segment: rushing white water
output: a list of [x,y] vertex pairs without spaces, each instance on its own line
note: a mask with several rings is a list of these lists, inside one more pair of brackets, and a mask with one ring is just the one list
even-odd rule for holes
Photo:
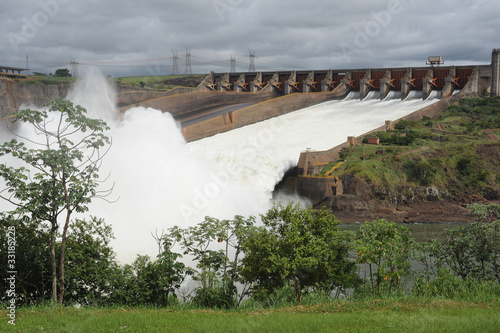
[[347,136],[358,136],[372,129],[383,125],[385,120],[395,120],[433,102],[433,100],[409,99],[402,101],[398,99],[371,99],[359,100],[359,93],[352,94],[344,100],[328,102],[188,144],[184,140],[180,128],[170,114],[140,107],[131,108],[118,118],[115,106],[116,94],[103,77],[95,72],[90,72],[68,96],[72,101],[87,108],[90,117],[104,118],[112,129],[107,133],[112,139],[112,146],[101,168],[103,178],[110,176],[103,188],[114,185],[114,191],[108,199],[117,201],[113,203],[95,199],[90,208],[91,214],[103,218],[112,225],[116,238],[112,244],[121,262],[131,262],[137,254],[156,254],[158,248],[150,234],[177,225],[184,227],[198,223],[207,215],[223,219],[239,215],[249,216],[264,213],[272,204],[272,191],[287,169],[296,163],[301,151],[307,148],[319,150],[328,149],[346,141]]

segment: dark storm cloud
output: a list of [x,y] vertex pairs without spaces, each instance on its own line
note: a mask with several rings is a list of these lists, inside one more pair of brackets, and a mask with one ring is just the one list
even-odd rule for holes
[[30,66],[47,72],[66,65],[70,59],[101,65],[103,72],[115,75],[146,74],[164,74],[172,71],[172,50],[177,50],[179,57],[179,71],[183,72],[185,48],[191,48],[193,71],[202,73],[229,70],[230,53],[236,54],[238,71],[248,70],[248,48],[256,52],[256,69],[261,70],[284,69],[311,69],[424,65],[428,55],[442,55],[448,63],[488,63],[492,48],[500,47],[498,33],[500,26],[497,14],[500,10],[500,2],[493,0],[472,1],[468,0],[404,0],[344,1],[319,0],[312,2],[300,0],[277,1],[265,0],[190,0],[176,1],[154,0],[137,1],[129,0],[64,0],[10,1],[2,0],[0,4],[0,40],[3,46],[0,52],[0,63],[15,66],[23,66],[27,54],[30,60]]

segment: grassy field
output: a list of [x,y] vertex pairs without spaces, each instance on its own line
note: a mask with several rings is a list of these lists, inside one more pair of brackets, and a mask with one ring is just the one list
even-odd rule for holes
[[[192,75],[174,75],[152,76],[119,77],[113,79],[117,85],[129,86],[153,90],[169,90],[178,87],[197,87],[205,77],[207,75],[201,74],[196,74]],[[74,82],[78,79],[77,78],[71,77],[41,76],[30,76],[27,78],[20,81],[25,84],[33,84],[40,83],[49,85],[66,84]]]
[[194,75],[175,75],[153,76],[148,76],[126,77],[114,78],[118,85],[126,85],[148,89],[161,90],[168,90],[173,89],[177,87],[197,87],[205,77],[207,75],[199,74]]
[[[488,140],[484,130],[479,129],[467,130],[464,125],[467,121],[467,117],[449,116],[439,120],[413,122],[405,129],[393,131],[390,135],[397,136],[405,136],[407,132],[413,132],[416,137],[414,141],[407,145],[386,143],[379,145],[362,144],[344,149],[345,163],[332,175],[353,174],[373,185],[385,188],[388,190],[411,183],[407,175],[405,167],[408,161],[417,160],[426,160],[433,170],[432,186],[464,186],[470,188],[480,188],[486,186],[495,186],[500,180],[500,167],[495,151],[500,140]],[[339,162],[334,161],[324,167],[319,174],[324,174]],[[461,158],[467,163],[461,171],[457,167]],[[442,124],[447,130],[443,131],[436,130],[436,123]],[[500,136],[500,131],[496,129],[491,131],[493,135]],[[380,132],[368,136],[384,135],[385,133]]]
[[371,332],[500,332],[500,302],[483,303],[448,301],[389,301],[377,300],[360,302],[337,302],[312,306],[297,306],[271,310],[236,311],[149,309],[120,308],[112,309],[38,308],[17,310],[16,326],[9,324],[5,309],[1,311],[3,321],[0,325],[0,331],[5,332],[165,332]]

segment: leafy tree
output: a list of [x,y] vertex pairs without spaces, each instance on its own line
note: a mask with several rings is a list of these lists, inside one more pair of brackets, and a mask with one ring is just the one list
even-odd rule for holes
[[479,221],[496,221],[500,220],[500,204],[489,204],[487,205],[475,203],[476,204],[470,204],[467,208],[477,217]]
[[111,297],[114,303],[123,304],[136,306],[153,304],[159,306],[168,306],[175,296],[175,292],[180,286],[187,276],[193,274],[193,271],[177,260],[181,255],[170,251],[170,249],[165,249],[162,253],[158,255],[156,260],[152,262],[151,257],[138,255],[137,259],[132,264],[124,266],[114,282],[114,291]]
[[110,279],[115,275],[118,270],[118,266],[116,262],[114,253],[110,246],[110,242],[113,237],[111,226],[105,224],[103,220],[93,217],[89,221],[76,219],[76,221],[70,224],[66,245],[67,272],[65,277],[66,283],[67,302],[77,302],[80,304],[105,304],[110,295],[113,290]]
[[357,264],[368,264],[369,274],[369,279],[373,294],[377,293],[380,294],[380,287],[387,284],[390,292],[400,284],[401,278],[409,273],[410,269],[410,261],[413,257],[413,240],[409,236],[411,230],[403,226],[400,226],[393,222],[389,222],[384,219],[381,219],[370,222],[366,222],[361,226],[356,235],[356,239],[354,243],[358,255]]
[[263,226],[253,229],[244,240],[242,248],[245,256],[242,260],[243,265],[241,273],[245,281],[253,284],[256,291],[262,295],[268,295],[287,284],[291,285],[294,289],[297,302],[301,301],[302,293],[310,288],[316,288],[328,292],[336,287],[344,288],[352,282],[354,263],[347,261],[347,245],[344,238],[344,234],[340,232],[338,226],[340,222],[326,209],[317,211],[310,208],[304,210],[298,205],[290,204],[286,206],[279,204],[270,209],[262,218]]
[[54,76],[59,77],[72,77],[71,73],[70,73],[69,69],[56,69]]
[[[204,221],[195,226],[185,229],[174,227],[170,229],[168,234],[164,237],[165,244],[174,244],[179,243],[184,250],[184,254],[190,254],[197,263],[198,272],[193,278],[201,283],[195,291],[195,295],[192,300],[197,305],[208,307],[231,307],[234,303],[237,292],[236,283],[239,279],[238,269],[241,258],[241,242],[255,221],[253,217],[246,219],[241,216],[237,216],[232,220],[221,220],[207,216]],[[238,301],[244,296],[246,289],[245,287]],[[234,259],[230,260],[230,254],[234,254]]]
[[[5,268],[8,267],[8,242],[10,237],[15,239],[15,270],[17,271],[16,282],[16,301],[17,305],[31,305],[40,303],[49,298],[50,294],[51,277],[50,252],[50,228],[47,224],[41,223],[25,215],[14,218],[13,216],[0,212],[0,266]],[[8,283],[0,283],[0,302],[5,300]],[[6,268],[0,271],[0,281],[4,281],[8,276]],[[8,230],[15,230],[15,234],[8,234]]]
[[[109,144],[109,139],[102,133],[109,128],[104,121],[85,117],[86,110],[80,106],[75,106],[69,101],[59,99],[51,102],[48,110],[40,111],[26,109],[14,114],[15,120],[31,124],[38,141],[18,136],[24,143],[14,139],[0,146],[0,156],[9,155],[23,162],[25,166],[17,168],[0,163],[0,176],[6,181],[6,188],[0,192],[0,197],[14,205],[16,209],[12,214],[28,215],[35,221],[50,223],[50,246],[52,293],[52,301],[62,304],[65,287],[65,257],[67,234],[72,214],[76,212],[84,212],[88,210],[87,206],[93,197],[104,194],[97,191],[100,163],[103,157],[101,150]],[[59,297],[57,297],[56,236],[61,219],[63,224],[59,266]],[[24,142],[32,144],[35,148],[28,148]]]
[[431,185],[435,177],[436,169],[433,165],[426,160],[427,159],[422,158],[417,160],[410,160],[405,163],[404,167],[408,176],[409,180],[418,183],[423,186]]
[[474,279],[489,280],[496,279],[500,284],[500,220],[492,223],[476,222],[450,229],[444,232],[445,240],[439,243],[433,247],[429,248],[431,254],[435,259],[435,264],[438,269],[448,269],[456,275],[463,279]]

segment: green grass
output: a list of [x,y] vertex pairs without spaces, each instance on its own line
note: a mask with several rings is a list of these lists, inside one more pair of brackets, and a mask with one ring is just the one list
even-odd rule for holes
[[[409,133],[416,133],[416,138],[409,146],[391,144],[371,145],[365,144],[347,148],[345,162],[333,175],[351,174],[363,179],[369,184],[381,187],[390,190],[397,187],[422,185],[409,180],[405,166],[410,160],[426,160],[436,169],[431,186],[455,187],[457,191],[465,188],[473,190],[477,190],[485,186],[496,187],[500,176],[500,165],[493,153],[482,153],[484,147],[498,144],[498,140],[488,141],[479,126],[496,125],[494,121],[498,116],[491,114],[475,114],[473,119],[469,115],[452,113],[447,111],[438,119],[432,121],[428,119],[416,122],[403,122],[395,131],[388,133],[378,133],[382,138]],[[457,171],[457,163],[460,158],[467,158],[471,160],[470,170],[463,172]],[[445,126],[446,132],[437,131],[435,125],[437,121]],[[321,171],[320,175],[330,168],[339,161],[333,161]]]
[[125,77],[115,78],[117,84],[122,85],[126,85],[144,88],[146,89],[163,90],[168,90],[173,89],[177,87],[196,87],[204,79],[206,75],[200,74],[195,74],[193,75],[174,75],[152,76],[145,76]]
[[420,299],[419,301],[383,301],[353,302],[339,301],[329,304],[321,304],[314,306],[296,306],[273,310],[243,311],[187,310],[109,308],[99,309],[49,308],[19,309],[15,327],[8,324],[4,309],[0,313],[4,321],[0,326],[1,332],[41,332],[43,326],[43,332],[284,332],[496,332],[500,331],[500,303],[482,303],[447,301],[436,301],[428,302]]
[[35,84],[40,83],[48,85],[68,84],[76,81],[77,79],[78,78],[70,77],[65,77],[45,76],[30,76],[26,79],[24,79],[20,81],[24,84]]

